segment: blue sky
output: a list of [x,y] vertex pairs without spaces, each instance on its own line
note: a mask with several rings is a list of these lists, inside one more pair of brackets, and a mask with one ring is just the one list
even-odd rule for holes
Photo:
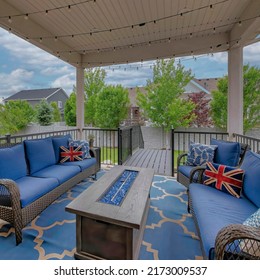
[[[0,93],[0,97],[7,97],[23,89],[31,89],[57,87],[61,87],[66,91],[69,96],[75,84],[75,68],[53,56],[45,52],[12,34],[0,28],[0,78],[1,84]],[[113,68],[106,68],[107,74],[106,80],[107,84],[121,84],[126,87],[145,86],[147,79],[152,79],[152,61],[148,62],[117,66],[113,66]],[[218,53],[213,56],[209,55],[203,55],[195,60],[190,57],[180,58],[182,63],[186,69],[191,69],[193,74],[197,78],[211,78],[222,77],[227,74],[227,52],[222,53]],[[260,67],[260,42],[244,48],[244,62]]]

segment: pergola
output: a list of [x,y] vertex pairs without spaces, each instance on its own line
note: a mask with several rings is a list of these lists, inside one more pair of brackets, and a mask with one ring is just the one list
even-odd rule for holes
[[156,59],[228,51],[228,56],[229,97],[228,108],[228,132],[243,134],[243,47],[259,40],[260,28],[260,0],[254,0],[100,0],[0,0],[0,26],[70,64],[76,68],[77,108],[77,125],[80,130],[84,127],[84,68],[151,60]]

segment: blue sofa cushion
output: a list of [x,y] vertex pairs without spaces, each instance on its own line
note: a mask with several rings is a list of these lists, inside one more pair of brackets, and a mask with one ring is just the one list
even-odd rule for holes
[[34,173],[31,175],[35,177],[48,178],[56,178],[59,182],[61,184],[68,180],[79,173],[81,171],[80,167],[76,166],[66,166],[58,164],[59,165],[53,165],[40,170],[40,171]]
[[247,198],[251,200],[259,209],[260,207],[260,155],[251,151],[247,151],[241,167],[245,172],[243,190],[243,192]]
[[0,178],[3,179],[10,179],[15,180],[22,177],[27,175],[27,167],[25,157],[24,148],[25,147],[21,144],[8,148],[6,148],[0,149]]
[[81,161],[69,162],[62,163],[62,165],[72,166],[76,166],[80,167],[82,171],[87,169],[91,166],[92,166],[96,164],[96,158],[91,158],[89,159],[85,159]]
[[236,142],[232,142],[221,140],[214,139],[212,138],[210,142],[211,145],[216,145],[217,147],[216,152],[215,150],[214,162],[216,163],[225,165],[230,166],[237,166],[239,162],[240,154],[241,150],[240,143]]
[[204,177],[203,184],[206,185],[210,186],[226,193],[234,196],[238,198],[240,197],[242,191],[244,172],[244,170],[237,168],[218,164],[207,162],[206,164],[206,168],[204,172]]
[[215,151],[215,149],[218,147],[214,145],[206,145],[198,143],[193,143],[191,144],[190,144],[188,153],[187,157],[187,161],[186,164],[188,165],[195,166],[199,166],[204,164],[207,162],[213,162]]
[[59,137],[53,137],[52,140],[54,151],[55,155],[56,163],[58,163],[60,159],[60,147],[63,146],[67,147],[69,144],[69,139],[71,139],[71,135],[69,134]]
[[213,188],[200,184],[192,183],[189,187],[189,194],[192,201],[192,206],[198,225],[200,231],[201,239],[206,256],[210,258],[212,257],[211,250],[214,249],[216,236],[219,230],[228,225],[233,224],[242,224],[244,220],[256,211],[257,207],[249,200],[246,197],[242,196],[238,199],[232,196]]
[[21,204],[22,208],[30,204],[34,201],[41,197],[45,194],[56,188],[59,184],[58,180],[54,178],[38,178],[29,176],[25,176],[16,180],[16,184],[17,184],[20,191],[20,196]]
[[60,148],[60,163],[69,162],[80,161],[84,160],[83,159],[84,154],[82,150],[82,146],[73,147],[73,146],[68,147],[62,146]]
[[187,177],[190,177],[190,174],[192,170],[194,167],[194,166],[185,165],[181,165],[180,167],[179,165],[178,171]]
[[78,147],[78,146],[82,146],[83,156],[84,160],[86,158],[91,158],[90,152],[89,149],[89,143],[85,140],[77,140],[69,139],[69,146]]
[[55,155],[51,138],[47,138],[43,139],[31,140],[26,140],[24,141],[26,154],[29,164],[30,174],[32,174],[38,171],[56,163]]

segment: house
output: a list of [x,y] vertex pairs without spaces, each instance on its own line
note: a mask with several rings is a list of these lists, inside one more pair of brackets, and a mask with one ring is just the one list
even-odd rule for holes
[[[211,99],[211,93],[212,91],[217,89],[217,86],[218,78],[213,78],[199,79],[193,78],[187,85],[185,88],[185,91],[182,95],[183,98],[188,98],[189,94],[195,93],[204,92],[209,99]],[[137,88],[128,88],[130,102],[130,106],[128,120],[127,124],[129,124],[140,123],[141,119],[141,116],[137,102]],[[139,90],[144,93],[145,93],[145,87],[139,87]]]
[[46,89],[42,89],[24,90],[20,91],[9,97],[4,100],[4,102],[7,102],[11,100],[25,100],[29,102],[34,108],[36,106],[35,105],[39,104],[42,99],[45,99],[48,103],[55,102],[56,102],[61,113],[62,121],[64,118],[64,109],[65,103],[68,98],[68,96],[65,91],[61,88],[48,88]]

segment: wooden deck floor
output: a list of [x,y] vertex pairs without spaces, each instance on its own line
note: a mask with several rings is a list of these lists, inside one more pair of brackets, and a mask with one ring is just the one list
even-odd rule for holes
[[125,165],[135,167],[140,167],[151,168],[155,170],[155,174],[171,176],[171,154],[170,156],[171,150],[148,149],[140,149],[134,153],[131,158],[127,160],[124,164]]

